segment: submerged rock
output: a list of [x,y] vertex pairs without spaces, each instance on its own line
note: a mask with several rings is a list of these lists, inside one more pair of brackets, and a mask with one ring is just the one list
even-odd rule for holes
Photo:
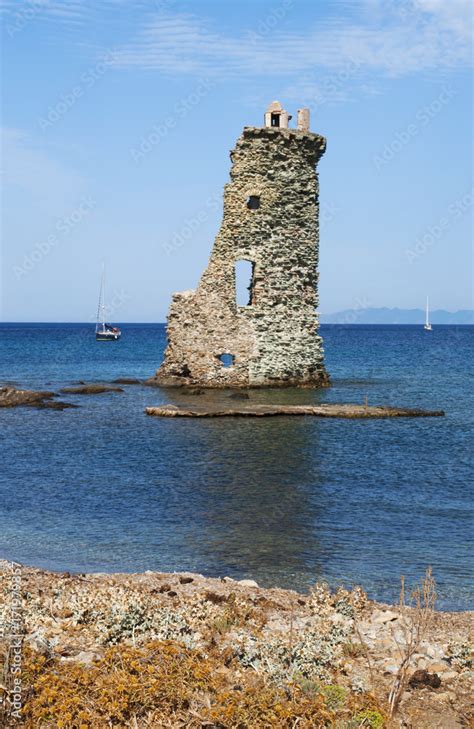
[[81,386],[65,387],[60,390],[61,393],[70,394],[99,394],[107,392],[124,392],[123,388],[109,385],[93,384],[88,384]]
[[[142,384],[140,380],[135,378],[118,378],[114,380],[113,379],[113,384],[126,385],[131,385]],[[87,384],[85,383],[80,383],[83,384]]]
[[68,403],[61,401],[53,401],[55,400],[49,401],[47,401],[38,403],[37,406],[40,409],[46,409],[61,410],[73,408],[77,408],[80,407],[76,404]]

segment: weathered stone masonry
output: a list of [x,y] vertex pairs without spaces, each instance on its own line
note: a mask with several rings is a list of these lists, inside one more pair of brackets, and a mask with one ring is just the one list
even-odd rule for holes
[[[230,182],[225,185],[223,220],[207,267],[196,290],[174,294],[168,317],[168,345],[163,363],[152,382],[165,385],[197,385],[207,387],[302,386],[323,386],[329,381],[323,365],[322,339],[318,334],[317,298],[319,228],[318,221],[318,181],[315,166],[325,150],[326,139],[309,131],[309,114],[307,110],[298,111],[298,129],[286,129],[290,116],[274,101],[265,115],[265,126],[261,128],[245,127],[231,155]],[[235,264],[242,260],[253,263],[248,306],[237,306]],[[220,358],[230,354],[230,366]]]

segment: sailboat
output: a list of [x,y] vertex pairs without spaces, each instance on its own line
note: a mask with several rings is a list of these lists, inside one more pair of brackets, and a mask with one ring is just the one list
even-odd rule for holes
[[105,264],[103,264],[101,283],[97,316],[96,331],[96,341],[115,341],[119,339],[121,335],[121,330],[117,327],[105,322]]
[[427,296],[426,303],[426,312],[424,328],[427,331],[432,331],[432,326],[430,322],[429,321],[429,301]]

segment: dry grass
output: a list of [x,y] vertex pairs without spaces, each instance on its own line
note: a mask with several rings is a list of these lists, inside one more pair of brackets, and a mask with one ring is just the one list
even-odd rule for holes
[[340,726],[378,727],[383,725],[383,715],[375,699],[369,694],[352,695],[338,685],[316,687],[310,694],[296,683],[280,686],[272,684],[253,671],[240,671],[237,667],[225,668],[220,654],[206,656],[171,641],[159,642],[155,641],[138,648],[125,645],[111,647],[102,658],[89,665],[85,665],[48,658],[25,648],[23,677],[29,690],[23,713],[23,726],[29,729],[101,729],[105,727],[134,727],[140,729],[151,727],[214,727],[222,729],[273,727],[289,728],[332,727],[340,720]]
[[430,568],[428,568],[420,586],[412,591],[407,604],[405,592],[405,583],[402,575],[401,581],[400,600],[399,605],[400,613],[399,628],[401,632],[401,637],[393,636],[401,655],[402,659],[391,688],[389,696],[390,717],[396,713],[401,697],[407,685],[408,673],[413,656],[418,650],[428,631],[433,619],[436,599],[435,582]]

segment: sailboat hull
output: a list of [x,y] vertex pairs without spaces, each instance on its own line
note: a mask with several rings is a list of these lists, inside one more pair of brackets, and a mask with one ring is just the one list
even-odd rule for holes
[[96,332],[96,340],[99,341],[116,341],[120,338],[121,334],[117,332]]

